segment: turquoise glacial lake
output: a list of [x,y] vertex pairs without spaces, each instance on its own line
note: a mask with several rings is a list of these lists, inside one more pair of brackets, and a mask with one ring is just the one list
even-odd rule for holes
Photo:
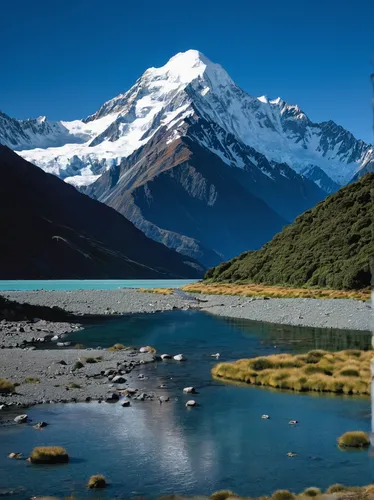
[[121,288],[169,288],[167,287],[177,288],[194,282],[197,280],[0,280],[0,291],[11,291],[44,290],[111,290]]
[[[257,355],[284,352],[301,352],[315,348],[331,349],[370,348],[371,336],[365,333],[290,327],[219,318],[197,311],[172,311],[150,315],[136,315],[94,325],[71,336],[71,340],[90,346],[108,347],[117,341],[129,346],[154,345],[159,352],[184,353],[188,360],[184,363],[158,362],[139,368],[149,379],[135,385],[147,392],[165,383],[166,388],[156,389],[157,395],[169,395],[170,402],[161,404],[157,401],[133,402],[131,407],[123,408],[118,404],[96,403],[38,406],[28,410],[29,417],[35,421],[45,420],[50,424],[44,431],[35,431],[31,425],[15,425],[0,428],[0,494],[10,488],[23,488],[11,497],[18,500],[37,495],[74,495],[78,498],[129,498],[139,496],[151,498],[173,493],[189,495],[208,494],[220,489],[231,489],[239,494],[252,496],[269,494],[280,487],[299,492],[309,486],[326,487],[333,483],[361,485],[374,482],[373,459],[369,451],[347,452],[339,450],[336,443],[337,437],[347,430],[370,430],[371,411],[369,398],[312,395],[245,386],[227,385],[211,379],[210,370],[216,361],[210,354],[220,352],[222,361]],[[36,445],[61,445],[67,449],[71,457],[70,464],[58,466],[34,466],[22,461],[8,460],[7,453],[21,450],[26,456]],[[103,473],[110,483],[109,488],[98,494],[84,488],[88,478],[96,473]],[[192,385],[198,389],[198,408],[185,409],[186,396],[182,394],[183,387]],[[292,427],[287,423],[292,419],[298,420],[298,425]],[[260,419],[265,412],[271,416],[269,420]],[[296,453],[296,457],[286,457],[289,451]]]

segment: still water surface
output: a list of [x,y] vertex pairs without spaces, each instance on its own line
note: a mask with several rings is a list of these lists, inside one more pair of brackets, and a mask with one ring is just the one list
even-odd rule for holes
[[[132,316],[94,326],[71,336],[72,340],[91,346],[106,347],[116,342],[132,345],[154,345],[160,352],[183,353],[189,358],[185,363],[163,362],[143,366],[140,370],[151,378],[136,385],[141,389],[153,390],[155,385],[166,384],[166,389],[158,389],[156,393],[170,396],[170,403],[148,402],[134,402],[130,408],[98,403],[45,406],[29,409],[29,416],[36,421],[44,420],[52,424],[43,431],[36,431],[30,426],[15,426],[0,430],[0,487],[24,486],[26,490],[15,498],[19,499],[38,494],[66,495],[73,491],[79,497],[96,495],[83,488],[90,474],[103,473],[112,484],[99,498],[127,498],[138,495],[150,497],[178,492],[190,495],[229,488],[243,495],[264,495],[282,487],[300,491],[310,485],[325,487],[332,483],[365,484],[374,481],[372,462],[368,452],[341,452],[336,445],[336,438],[345,431],[359,429],[368,431],[370,424],[370,402],[365,398],[308,395],[223,384],[211,379],[210,371],[215,361],[209,354],[220,351],[222,360],[279,352],[302,352],[313,348],[342,349],[354,347],[370,348],[370,335],[362,333],[295,328],[219,318],[195,311],[175,311],[160,314]],[[58,467],[34,466],[5,458],[9,451],[21,451],[27,454],[34,446],[54,444],[65,446],[72,458],[71,464]],[[193,384],[200,391],[196,398],[200,404],[199,408],[186,409],[182,388]],[[287,425],[291,418],[301,422],[296,426]],[[262,413],[269,413],[270,420],[260,419]],[[289,450],[298,454],[293,458],[286,457]]]
[[42,290],[109,290],[121,288],[166,288],[170,287],[174,288],[178,288],[184,285],[195,282],[197,280],[0,280],[0,291],[11,291]]

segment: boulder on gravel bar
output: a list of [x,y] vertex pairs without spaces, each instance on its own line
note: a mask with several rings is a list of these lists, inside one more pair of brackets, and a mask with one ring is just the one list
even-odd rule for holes
[[110,403],[114,403],[118,401],[119,399],[119,395],[117,393],[113,392],[114,393],[108,393],[105,398],[105,402]]

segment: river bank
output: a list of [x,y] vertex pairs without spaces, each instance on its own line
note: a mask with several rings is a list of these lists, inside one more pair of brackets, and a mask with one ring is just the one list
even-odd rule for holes
[[[135,389],[138,396],[142,393],[141,380],[138,376],[131,373],[134,368],[142,364],[153,362],[155,357],[150,353],[141,353],[136,350],[125,350],[113,352],[102,349],[34,350],[14,349],[10,350],[2,349],[0,355],[1,377],[12,382],[16,387],[14,392],[10,394],[0,394],[0,403],[4,405],[2,411],[17,406],[23,407],[45,403],[56,403],[83,402],[91,400],[111,400],[113,392],[118,394],[118,390],[132,387],[136,382]],[[1,416],[7,416],[3,411]]]
[[13,292],[3,292],[4,297],[21,302],[52,307],[57,306],[76,315],[109,315],[139,313],[152,313],[177,309],[183,310],[198,309],[213,314],[225,317],[236,318],[295,326],[304,326],[308,327],[346,329],[365,331],[371,331],[372,325],[372,311],[370,302],[348,299],[274,298],[267,299],[237,296],[192,294],[176,292],[170,295],[141,292],[135,289],[122,289],[116,290],[33,291]]

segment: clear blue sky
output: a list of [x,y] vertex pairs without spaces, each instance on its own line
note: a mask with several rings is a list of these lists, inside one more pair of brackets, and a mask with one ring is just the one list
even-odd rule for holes
[[128,89],[146,68],[163,65],[173,54],[191,48],[198,49],[213,61],[220,63],[240,86],[252,95],[280,96],[290,103],[297,103],[313,121],[333,120],[349,129],[359,138],[373,143],[370,75],[374,70],[374,0],[364,0],[118,0],[1,0],[0,58],[0,109],[13,117],[22,118],[46,115],[52,120],[81,118],[93,113],[103,102]]

